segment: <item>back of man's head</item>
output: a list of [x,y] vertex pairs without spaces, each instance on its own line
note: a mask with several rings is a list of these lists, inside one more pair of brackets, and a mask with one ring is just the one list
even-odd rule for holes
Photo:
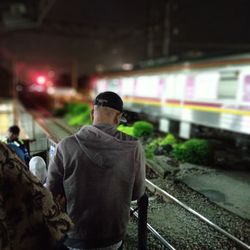
[[123,102],[119,95],[115,93],[110,91],[106,91],[101,93],[97,95],[94,101],[94,109],[92,112],[92,116],[93,124],[95,125],[99,123],[105,123],[110,124],[116,126],[121,122],[119,121],[126,121],[126,119],[122,117],[123,109]]

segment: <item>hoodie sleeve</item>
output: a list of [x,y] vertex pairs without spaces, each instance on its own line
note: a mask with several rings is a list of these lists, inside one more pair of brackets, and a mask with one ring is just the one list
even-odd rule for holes
[[59,143],[56,150],[54,157],[51,160],[49,164],[48,170],[48,174],[46,182],[46,187],[54,194],[52,195],[64,194],[63,183],[64,170],[63,163],[63,156],[61,150],[61,143]]
[[137,200],[144,194],[145,190],[145,162],[144,151],[142,146],[140,142],[138,140],[138,145],[137,149],[135,153],[135,180],[133,189],[132,200]]

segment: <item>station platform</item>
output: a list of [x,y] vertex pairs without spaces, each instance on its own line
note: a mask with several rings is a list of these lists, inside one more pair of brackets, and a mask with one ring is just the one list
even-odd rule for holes
[[[0,140],[5,140],[7,133],[9,127],[15,124],[15,117],[14,104],[13,100],[9,99],[1,99],[0,97]],[[20,139],[25,140],[29,140],[30,138],[25,128],[23,128],[23,124],[21,124],[19,115],[16,114],[17,125],[20,127]],[[21,105],[19,103],[15,106],[18,106],[19,109]]]
[[[180,180],[191,188],[197,191],[207,197],[208,199],[222,207],[236,214],[245,219],[250,220],[250,173],[245,171],[227,171],[223,170],[209,169],[203,168],[204,171],[200,171],[201,167],[197,167],[197,174],[183,176]],[[194,165],[189,164],[189,167],[195,168]]]

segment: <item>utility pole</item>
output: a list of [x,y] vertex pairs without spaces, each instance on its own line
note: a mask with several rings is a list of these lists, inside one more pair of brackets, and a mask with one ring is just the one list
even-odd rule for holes
[[170,55],[170,51],[171,33],[171,14],[172,0],[168,0],[167,2],[166,0],[165,8],[163,30],[164,28],[163,32],[164,32],[162,52],[163,56],[168,57]]
[[153,38],[154,37],[153,32],[152,14],[152,2],[151,0],[147,0],[148,15],[147,20],[147,30],[146,35],[147,33],[146,42],[147,40],[146,53],[147,59],[149,59],[153,58],[154,53],[154,49]]
[[167,57],[170,55],[170,51],[171,29],[171,9],[173,4],[173,0],[159,0],[155,2],[154,0],[148,0],[148,12],[147,35],[147,58],[150,59],[162,57],[162,56]]
[[78,84],[78,62],[75,58],[75,60],[73,60],[72,65],[72,77],[71,84],[72,82],[72,86],[77,92]]

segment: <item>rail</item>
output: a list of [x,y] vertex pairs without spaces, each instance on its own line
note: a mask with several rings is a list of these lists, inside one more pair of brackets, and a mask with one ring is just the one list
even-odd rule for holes
[[194,210],[180,201],[176,198],[162,189],[157,186],[151,182],[147,179],[146,178],[146,183],[147,187],[151,190],[153,189],[159,194],[165,197],[167,197],[191,213],[196,216],[203,221],[208,224],[215,229],[232,240],[240,246],[244,248],[249,250],[250,248],[247,244],[237,238],[220,227],[209,220],[205,217]]

